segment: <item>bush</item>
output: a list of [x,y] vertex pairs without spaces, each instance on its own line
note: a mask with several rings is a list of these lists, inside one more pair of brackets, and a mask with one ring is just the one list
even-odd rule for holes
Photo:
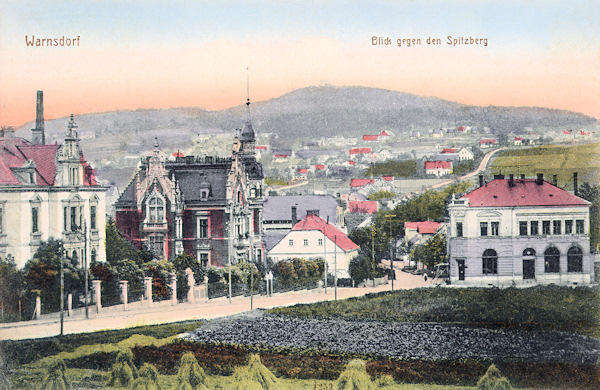
[[193,353],[191,352],[187,352],[182,355],[177,375],[177,390],[194,389],[208,389],[206,382],[206,376],[203,369],[199,365]]
[[137,370],[133,362],[133,356],[130,350],[128,349],[121,352],[117,355],[116,363],[114,364],[109,377],[108,386],[113,387],[129,387],[138,375]]
[[348,363],[346,370],[341,374],[336,384],[336,389],[341,390],[366,390],[374,388],[370,378],[370,377],[366,371],[365,362],[359,359],[354,359]]
[[150,364],[144,363],[139,372],[139,376],[133,383],[131,390],[160,390],[161,388],[158,381],[158,373],[156,369]]
[[50,361],[46,377],[44,379],[40,388],[42,390],[63,390],[72,389],[71,385],[67,379],[65,375],[66,366],[62,359],[54,359]]
[[259,390],[272,390],[276,389],[276,377],[268,368],[263,365],[258,354],[251,354],[248,365],[244,367],[240,367],[235,370],[234,375],[236,385],[235,389],[242,390],[258,389]]
[[477,390],[511,390],[512,388],[507,378],[503,376],[498,368],[493,364],[489,366],[489,367],[485,374],[481,377],[477,384]]

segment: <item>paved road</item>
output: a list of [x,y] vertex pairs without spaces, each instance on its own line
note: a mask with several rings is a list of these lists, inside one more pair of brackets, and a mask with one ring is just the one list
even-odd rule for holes
[[[101,330],[120,329],[138,326],[222,317],[243,312],[250,310],[250,297],[239,297],[232,299],[231,303],[225,298],[212,299],[207,302],[199,303],[186,303],[169,306],[162,304],[140,310],[131,311],[90,313],[90,318],[78,317],[70,318],[65,316],[64,327],[64,334],[70,334],[92,332]],[[0,324],[0,340],[12,339],[14,340],[49,337],[58,335],[60,331],[60,325],[57,319],[43,319],[35,321],[27,321],[16,323]],[[275,294],[271,297],[263,296],[255,296],[253,300],[253,308],[269,308],[293,305],[299,303],[309,303],[335,299],[334,288],[328,287],[327,294],[321,289]],[[399,271],[404,264],[400,261],[395,264],[397,278],[394,283],[394,289],[406,289],[427,286],[422,277],[409,274]],[[337,288],[337,295],[338,299],[364,295],[370,293],[391,290],[391,283],[374,287],[342,288]]]

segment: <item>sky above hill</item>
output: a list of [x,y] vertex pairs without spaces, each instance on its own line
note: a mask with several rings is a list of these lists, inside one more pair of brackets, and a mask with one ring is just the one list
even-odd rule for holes
[[[211,110],[221,109],[244,103],[246,99],[247,66],[250,74],[250,94],[253,101],[270,99],[295,89],[318,84],[369,86],[431,96],[473,105],[536,106],[572,110],[600,118],[600,3],[596,1],[405,1],[147,1],[27,1],[3,0],[0,9],[0,124],[17,126],[35,119],[36,90],[44,90],[45,115],[48,120],[73,114],[140,108],[201,107]],[[440,39],[438,45],[428,44],[428,38]]]

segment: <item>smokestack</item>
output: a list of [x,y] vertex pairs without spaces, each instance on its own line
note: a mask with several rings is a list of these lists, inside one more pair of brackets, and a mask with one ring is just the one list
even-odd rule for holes
[[538,173],[537,175],[536,184],[538,185],[542,185],[543,183],[543,173]]
[[44,121],[43,104],[43,91],[39,90],[37,91],[36,110],[36,127],[32,131],[32,143],[38,145],[44,145],[45,143]]
[[292,221],[292,225],[294,225],[298,222],[297,217],[297,205],[296,207],[295,205],[291,207],[291,213]]
[[579,196],[578,187],[578,173],[574,171],[573,176],[574,194],[577,196]]
[[557,174],[553,175],[553,185],[556,186],[557,186],[557,175],[555,175]]
[[509,186],[512,187],[514,186],[514,176],[515,175],[511,174],[509,176]]
[[479,177],[479,187],[482,187],[484,184],[483,177],[484,176],[480,174]]

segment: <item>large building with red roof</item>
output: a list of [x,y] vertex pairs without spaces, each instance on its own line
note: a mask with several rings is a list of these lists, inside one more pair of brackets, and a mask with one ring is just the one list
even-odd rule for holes
[[589,202],[544,180],[541,174],[537,179],[506,179],[502,176],[458,198],[453,198],[448,208],[450,219],[448,249],[449,253],[450,279],[453,284],[506,286],[513,285],[525,286],[539,284],[580,285],[590,284],[593,279],[593,265],[590,253],[589,232]]
[[349,278],[348,267],[351,259],[357,256],[359,248],[348,236],[334,225],[314,214],[309,214],[294,226],[269,252],[269,256],[275,262],[296,257],[305,258],[325,258],[330,274],[337,273],[337,278]]
[[[98,185],[93,169],[86,161],[81,150],[73,116],[68,121],[66,135],[62,144],[45,144],[42,92],[38,90],[38,108],[36,122],[36,128],[32,130],[32,141],[6,134],[0,140],[0,256],[4,258],[9,255],[13,257],[18,267],[23,266],[35,253],[41,244],[51,238],[60,239],[63,243],[67,256],[82,267],[84,258],[88,261],[105,261],[105,221],[106,187]],[[88,246],[84,241],[84,228],[88,239]]]

